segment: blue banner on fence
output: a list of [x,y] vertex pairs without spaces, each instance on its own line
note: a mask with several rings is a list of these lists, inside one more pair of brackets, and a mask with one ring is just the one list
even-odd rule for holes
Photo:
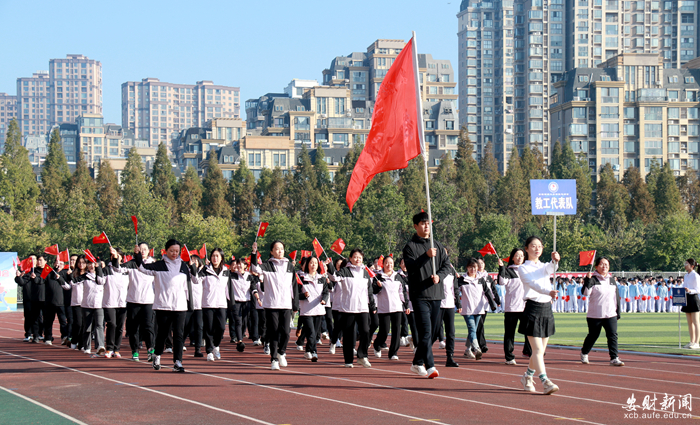
[[531,201],[532,215],[574,215],[577,213],[576,180],[571,179],[565,180],[530,180]]
[[671,289],[672,301],[672,305],[675,306],[686,306],[687,301],[686,300],[686,289],[683,287],[679,288],[669,288]]

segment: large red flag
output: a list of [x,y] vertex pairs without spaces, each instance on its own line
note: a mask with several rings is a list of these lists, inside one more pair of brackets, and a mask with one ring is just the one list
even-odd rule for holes
[[95,237],[93,237],[92,242],[94,244],[99,244],[110,243],[110,242],[105,232],[101,232],[101,234]]
[[593,264],[596,252],[595,250],[591,251],[586,251],[580,252],[580,261],[579,265],[581,266],[585,266]]
[[317,238],[314,238],[313,242],[312,240],[312,245],[317,256],[320,260],[321,255],[324,251]]
[[344,241],[340,238],[339,238],[332,244],[330,249],[334,252],[339,255],[342,255],[342,253],[346,245]]
[[492,255],[496,254],[496,251],[494,247],[490,241],[489,243],[482,248],[482,249],[478,251],[482,256],[485,256],[490,254]]
[[137,236],[138,234],[138,220],[136,216],[131,216],[131,219],[134,225],[135,233]]
[[70,258],[69,251],[68,249],[64,251],[63,251],[58,254],[58,260],[61,261],[62,261],[67,264],[68,263],[70,262]]
[[412,38],[405,46],[394,62],[383,80],[375,103],[371,129],[362,152],[359,157],[353,170],[346,194],[346,200],[351,212],[353,206],[364,189],[375,175],[383,172],[406,168],[410,160],[418,156],[422,151],[420,141],[417,90],[414,68],[414,42]]
[[264,237],[264,235],[269,224],[270,223],[265,222],[261,222],[259,225],[259,228],[256,236],[259,237]]
[[59,254],[59,249],[57,244],[56,244],[46,248],[45,249],[44,253],[50,255],[58,256]]

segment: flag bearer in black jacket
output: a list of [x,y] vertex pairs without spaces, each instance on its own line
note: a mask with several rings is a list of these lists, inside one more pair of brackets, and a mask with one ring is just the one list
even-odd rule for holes
[[[403,250],[403,256],[407,270],[409,293],[415,319],[417,335],[413,337],[416,348],[411,371],[421,376],[432,378],[440,376],[434,365],[432,349],[432,335],[438,332],[439,323],[440,304],[444,296],[443,280],[450,272],[450,264],[444,246],[435,240],[433,249],[431,249],[430,237],[431,225],[427,212],[422,212],[414,215],[413,220],[416,233],[406,245]],[[432,258],[436,263],[433,271]]]
[[[22,289],[23,308],[25,337],[24,342],[33,342],[33,324],[30,320],[32,313],[31,293],[33,281],[32,275],[36,276],[34,273],[34,268],[28,273],[17,269],[15,281]],[[32,255],[28,258],[31,258],[34,266],[35,266],[37,261],[36,256]]]
[[45,327],[45,344],[52,345],[53,337],[53,324],[56,317],[58,317],[60,329],[61,341],[62,346],[68,338],[69,330],[64,307],[64,288],[70,288],[70,277],[64,267],[64,262],[57,259],[54,265],[54,270],[48,274],[44,281],[45,289],[45,301],[43,314]]

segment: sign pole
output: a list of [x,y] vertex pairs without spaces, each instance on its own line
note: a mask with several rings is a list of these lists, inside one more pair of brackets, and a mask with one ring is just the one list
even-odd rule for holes
[[555,214],[553,217],[553,252],[556,252],[556,231],[557,217]]
[[681,312],[679,307],[678,312],[678,336],[679,340],[678,344],[678,348],[681,349],[681,316],[680,314]]

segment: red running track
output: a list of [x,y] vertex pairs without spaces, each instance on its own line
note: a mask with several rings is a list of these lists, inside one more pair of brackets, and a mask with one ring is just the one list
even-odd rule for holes
[[[11,389],[85,423],[94,424],[122,422],[155,424],[192,423],[211,423],[315,424],[322,423],[353,424],[366,423],[399,424],[418,422],[459,424],[473,421],[484,424],[514,422],[560,424],[563,420],[584,423],[634,423],[645,415],[654,414],[659,418],[644,419],[646,423],[671,423],[661,405],[665,396],[675,396],[675,412],[689,413],[698,420],[697,412],[677,406],[679,398],[690,393],[695,406],[700,395],[700,362],[694,359],[624,355],[625,367],[609,367],[607,353],[592,352],[590,365],[580,365],[578,350],[548,349],[546,363],[549,377],[560,386],[560,392],[550,396],[523,392],[520,381],[528,359],[518,356],[519,366],[504,365],[502,345],[493,343],[481,362],[459,358],[460,368],[444,368],[445,353],[435,345],[436,364],[442,376],[434,380],[418,377],[409,372],[412,354],[408,348],[401,348],[398,361],[370,358],[373,368],[344,369],[341,349],[334,356],[327,353],[327,343],[319,347],[319,363],[303,360],[303,353],[295,350],[293,334],[287,354],[289,366],[279,371],[269,371],[269,356],[264,355],[261,348],[248,344],[244,353],[238,353],[232,344],[222,343],[222,360],[213,363],[194,357],[192,349],[185,353],[186,374],[171,373],[167,354],[163,356],[163,369],[155,372],[149,363],[91,357],[65,347],[23,343],[22,313],[0,314],[0,386]],[[634,393],[638,419],[628,419],[624,407]],[[657,399],[654,411],[641,408],[645,396]],[[458,343],[456,351],[461,354],[463,346]]]

